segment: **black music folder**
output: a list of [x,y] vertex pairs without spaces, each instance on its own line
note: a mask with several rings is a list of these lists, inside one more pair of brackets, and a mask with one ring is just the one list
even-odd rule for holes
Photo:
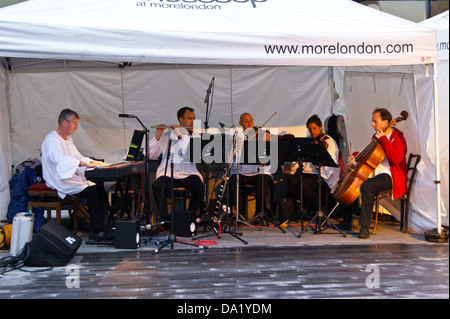
[[143,139],[146,133],[144,130],[134,130],[133,136],[130,144],[128,153],[126,159],[128,161],[138,161],[143,160],[143,155],[141,151],[141,147]]
[[320,166],[337,167],[337,165],[331,157],[324,145],[315,139],[313,138],[283,138],[278,140],[279,145],[278,149],[279,153],[279,163],[289,162],[302,160],[304,162],[310,162],[315,165]]

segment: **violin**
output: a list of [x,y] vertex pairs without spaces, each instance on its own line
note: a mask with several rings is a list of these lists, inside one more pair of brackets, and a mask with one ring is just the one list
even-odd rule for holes
[[316,141],[317,141],[323,145],[327,150],[329,146],[327,142],[327,141],[330,137],[326,134],[322,132],[316,139]]

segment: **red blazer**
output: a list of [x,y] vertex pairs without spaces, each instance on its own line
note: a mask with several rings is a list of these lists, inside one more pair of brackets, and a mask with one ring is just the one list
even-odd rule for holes
[[389,161],[390,169],[393,181],[392,197],[395,199],[400,197],[407,193],[407,166],[406,162],[407,144],[402,132],[394,127],[389,140],[386,136],[382,136],[379,140],[387,157]]

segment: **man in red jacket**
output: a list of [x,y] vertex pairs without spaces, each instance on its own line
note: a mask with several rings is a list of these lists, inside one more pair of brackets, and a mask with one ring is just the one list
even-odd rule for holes
[[407,144],[402,132],[394,127],[387,127],[392,120],[392,116],[390,112],[383,108],[378,108],[372,112],[372,126],[376,132],[373,138],[377,138],[381,145],[386,155],[382,162],[375,169],[371,177],[364,182],[361,186],[361,201],[360,222],[361,230],[360,228],[359,238],[370,238],[369,228],[371,223],[374,203],[376,194],[385,191],[391,191],[393,199],[403,196],[407,191],[407,166],[406,162]]

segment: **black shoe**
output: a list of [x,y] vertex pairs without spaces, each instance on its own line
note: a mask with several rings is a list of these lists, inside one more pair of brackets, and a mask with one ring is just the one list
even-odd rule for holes
[[350,223],[342,221],[340,222],[336,225],[340,230],[350,231],[354,230],[353,229],[351,221]]
[[358,237],[362,239],[366,239],[370,237],[369,228],[364,226],[362,226],[359,233]]

